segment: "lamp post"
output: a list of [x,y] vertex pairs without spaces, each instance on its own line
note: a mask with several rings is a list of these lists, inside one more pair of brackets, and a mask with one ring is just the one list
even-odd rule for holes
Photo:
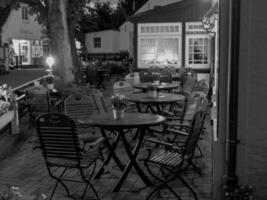
[[46,62],[49,67],[50,68],[46,70],[48,73],[48,75],[53,76],[52,70],[53,72],[52,66],[54,65],[55,61],[53,57],[52,56],[48,56],[46,59]]

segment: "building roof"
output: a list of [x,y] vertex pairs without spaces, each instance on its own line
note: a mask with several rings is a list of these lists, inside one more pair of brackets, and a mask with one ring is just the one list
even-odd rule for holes
[[105,29],[97,30],[89,31],[85,31],[85,33],[93,33],[98,32],[111,31],[118,32],[121,30],[114,28],[107,28]]
[[3,25],[4,25],[11,11],[10,7],[2,8],[0,6],[0,32]]
[[[157,18],[159,18],[164,15],[168,15],[171,13],[177,12],[177,16],[183,15],[181,11],[186,9],[192,6],[197,5],[198,9],[198,13],[204,16],[206,12],[210,9],[211,4],[211,0],[206,1],[192,0],[185,0],[181,1],[166,5],[167,6],[157,6],[153,9],[149,10],[148,11],[136,14],[129,17],[129,21],[133,22],[137,22],[147,20],[149,20],[149,18],[154,16]],[[177,10],[179,10],[179,11],[178,13]]]

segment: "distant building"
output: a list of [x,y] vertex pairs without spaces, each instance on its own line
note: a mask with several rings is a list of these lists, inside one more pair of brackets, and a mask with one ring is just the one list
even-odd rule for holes
[[130,18],[130,21],[134,23],[134,55],[136,68],[141,69],[147,68],[154,65],[161,67],[170,66],[174,66],[178,68],[183,67],[190,67],[202,75],[198,77],[209,79],[210,70],[213,64],[211,59],[213,58],[211,45],[212,43],[212,39],[203,28],[202,23],[202,19],[206,12],[210,9],[211,1],[185,0],[187,1],[177,1],[174,3],[163,6],[157,6],[144,12],[138,12]]
[[[117,30],[111,29],[86,33],[86,45],[89,55],[99,56],[117,54],[127,51],[130,57],[134,57],[134,27],[132,22],[126,21]],[[153,9],[158,6],[163,6],[174,2],[178,2],[182,0],[149,0],[135,12],[137,13],[144,12]],[[98,47],[99,43],[101,43],[101,47]]]
[[0,15],[1,44],[8,44],[11,53],[10,56],[10,62],[16,62],[16,64],[27,65],[32,65],[39,64],[41,59],[43,55],[43,47],[41,38],[42,34],[41,32],[43,28],[36,20],[36,15],[29,15],[29,9],[27,4],[21,3],[19,9],[12,9],[12,10],[8,7],[4,8]]

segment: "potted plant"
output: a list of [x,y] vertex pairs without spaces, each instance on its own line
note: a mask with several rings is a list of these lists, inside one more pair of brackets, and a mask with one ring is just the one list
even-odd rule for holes
[[0,86],[0,129],[2,128],[10,122],[11,122],[14,117],[13,104],[14,106],[14,97],[10,86],[9,88],[6,84]]
[[127,106],[128,102],[127,98],[123,95],[115,95],[111,97],[111,102],[113,110],[113,113],[114,119],[119,119],[123,118],[124,114],[124,111]]
[[47,88],[52,90],[53,88],[54,90],[54,76],[50,75],[48,75],[47,77],[46,75],[44,82],[45,80],[46,86]]
[[154,83],[150,83],[147,87],[147,90],[150,97],[156,97],[157,95],[157,89],[158,85]]
[[251,186],[245,186],[241,185],[237,187],[237,188],[230,192],[226,192],[225,194],[226,200],[252,200],[254,199],[254,195],[255,191],[253,187]]

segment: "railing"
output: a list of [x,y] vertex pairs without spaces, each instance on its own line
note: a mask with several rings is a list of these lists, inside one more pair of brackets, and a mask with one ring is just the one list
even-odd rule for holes
[[24,92],[22,91],[29,87],[34,85],[35,82],[39,82],[43,80],[45,76],[42,76],[42,77],[35,79],[17,87],[12,89],[12,91],[15,95],[16,101],[14,108],[14,117],[13,121],[4,127],[0,130],[0,134],[4,132],[9,128],[11,128],[10,133],[18,133],[19,131],[19,119],[20,119],[28,113],[28,107],[26,101],[26,96]]

